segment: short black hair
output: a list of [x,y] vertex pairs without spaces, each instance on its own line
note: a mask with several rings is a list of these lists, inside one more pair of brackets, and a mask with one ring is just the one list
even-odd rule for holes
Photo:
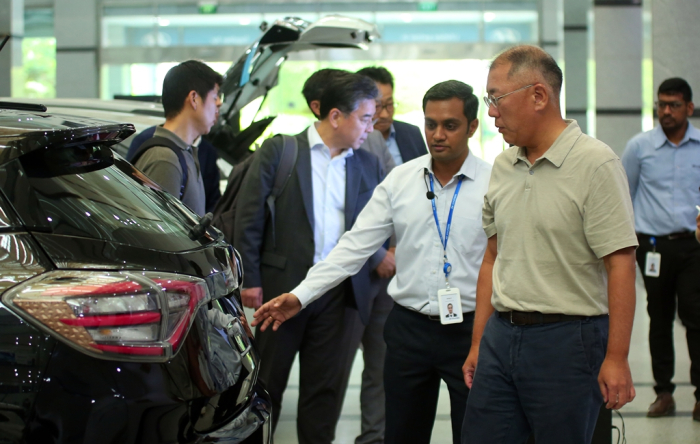
[[690,85],[684,79],[680,78],[670,78],[663,81],[659,86],[657,94],[667,94],[671,95],[682,94],[684,102],[692,102],[692,91]]
[[166,119],[172,118],[178,115],[183,109],[185,100],[189,93],[194,90],[205,101],[209,92],[214,89],[216,85],[222,86],[223,81],[223,77],[203,62],[196,60],[188,60],[177,65],[170,69],[166,75],[163,82],[162,97],[162,102]]
[[508,78],[520,74],[524,71],[536,71],[540,73],[546,82],[552,89],[557,98],[560,96],[563,82],[563,75],[560,68],[552,56],[539,47],[528,45],[519,45],[508,49],[495,58],[490,68],[492,68],[505,60],[505,61],[512,63],[508,73]]
[[374,66],[375,67],[367,67],[357,71],[357,74],[363,75],[368,77],[377,82],[382,84],[386,84],[390,85],[393,90],[394,84],[394,80],[392,75],[386,68]]
[[349,71],[338,69],[326,68],[314,72],[305,82],[302,89],[302,93],[310,109],[311,102],[315,100],[320,100],[323,93],[328,84],[335,78],[340,75],[349,74]]
[[331,110],[336,108],[345,114],[350,114],[358,108],[360,100],[376,100],[379,95],[379,91],[374,81],[368,77],[353,73],[349,73],[336,76],[330,80],[321,97],[320,102],[320,119],[325,119]]
[[459,99],[463,101],[463,113],[469,123],[476,119],[478,110],[479,101],[473,93],[473,88],[469,85],[457,80],[449,80],[437,84],[430,88],[423,97],[423,112],[425,112],[426,106],[428,101],[440,101],[455,98]]

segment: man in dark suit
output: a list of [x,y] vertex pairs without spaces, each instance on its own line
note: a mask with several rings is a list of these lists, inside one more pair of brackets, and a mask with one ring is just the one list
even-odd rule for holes
[[356,72],[370,78],[375,81],[380,92],[381,101],[377,106],[374,128],[382,133],[397,166],[428,153],[427,148],[420,129],[414,125],[394,120],[395,105],[393,96],[394,82],[392,74],[385,67],[367,67]]
[[[358,148],[373,130],[373,119],[378,91],[374,82],[363,76],[349,73],[334,79],[321,97],[320,120],[296,136],[298,153],[294,172],[276,201],[275,220],[268,216],[265,202],[272,188],[283,145],[281,136],[269,139],[259,148],[241,187],[235,224],[234,244],[242,256],[245,278],[241,296],[245,305],[255,307],[283,292],[291,290],[303,280],[311,266],[325,257],[335,245],[343,232],[350,229],[384,175],[378,157]],[[273,427],[279,419],[282,398],[296,352],[300,353],[300,372],[297,429],[299,443],[332,443],[339,413],[337,406],[344,382],[343,360],[337,357],[346,355],[348,345],[343,343],[346,300],[357,307],[360,317],[366,322],[370,313],[370,272],[376,265],[371,257],[357,275],[342,282],[277,331],[258,331],[256,337],[263,364],[260,368],[260,378],[265,382],[273,403]],[[380,250],[374,256],[380,261],[387,253]]]

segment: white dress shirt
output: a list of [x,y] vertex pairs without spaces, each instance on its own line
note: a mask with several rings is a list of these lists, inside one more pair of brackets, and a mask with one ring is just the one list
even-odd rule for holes
[[340,237],[345,231],[346,158],[353,155],[352,147],[332,158],[330,151],[321,138],[316,128],[317,122],[308,127],[308,135],[311,157],[314,224],[314,242],[315,246],[314,263],[324,260],[337,243]]
[[[358,217],[352,229],[343,235],[334,249],[325,259],[312,267],[304,281],[291,292],[298,297],[303,307],[360,270],[367,259],[395,232],[397,238],[396,255],[396,274],[389,284],[388,292],[397,303],[425,314],[439,316],[437,291],[446,287],[443,271],[443,249],[434,219],[431,202],[426,198],[425,167],[432,173],[432,160],[429,153],[395,168],[375,190],[372,197]],[[458,173],[442,188],[435,179],[436,207],[443,236],[453,196],[460,174],[465,176],[456,202],[447,249],[448,261],[453,265],[449,278],[450,286],[460,290],[463,312],[475,310],[477,277],[486,247],[487,239],[483,230],[481,213],[484,196],[488,188],[491,166],[470,153]]]

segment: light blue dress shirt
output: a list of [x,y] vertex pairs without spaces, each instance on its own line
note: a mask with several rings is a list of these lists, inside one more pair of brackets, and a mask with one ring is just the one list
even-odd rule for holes
[[658,236],[687,231],[695,231],[697,211],[695,206],[700,204],[700,131],[688,123],[686,134],[680,143],[676,145],[670,142],[660,126],[635,136],[628,143],[622,157],[622,162],[627,174],[635,215],[635,226],[638,233]]
[[395,162],[396,167],[404,163],[398,146],[396,140],[396,133],[393,123],[390,129],[390,134],[388,139],[386,139],[386,143],[387,147]]
[[317,122],[308,127],[308,135],[311,157],[313,203],[314,221],[314,264],[326,258],[326,257],[337,243],[340,237],[345,231],[346,158],[354,154],[351,147],[332,159],[329,149],[322,140],[316,128]]

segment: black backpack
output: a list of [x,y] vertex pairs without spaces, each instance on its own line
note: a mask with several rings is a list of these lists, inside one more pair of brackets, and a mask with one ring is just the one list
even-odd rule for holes
[[188,180],[188,172],[186,160],[181,148],[172,140],[165,137],[155,136],[147,140],[129,156],[128,154],[126,159],[134,165],[142,155],[149,149],[156,146],[163,146],[169,148],[177,155],[182,171],[182,178],[179,199],[182,200]]
[[[229,243],[233,243],[236,208],[238,197],[244,178],[252,163],[255,152],[243,161],[237,164],[232,170],[229,176],[227,186],[223,195],[215,207],[212,224],[223,232],[225,238]],[[275,216],[275,200],[280,195],[292,173],[296,162],[298,151],[297,141],[295,137],[283,134],[283,146],[279,164],[276,171],[274,184],[270,194],[266,200],[270,216],[274,222]],[[275,238],[273,221],[273,242]]]

